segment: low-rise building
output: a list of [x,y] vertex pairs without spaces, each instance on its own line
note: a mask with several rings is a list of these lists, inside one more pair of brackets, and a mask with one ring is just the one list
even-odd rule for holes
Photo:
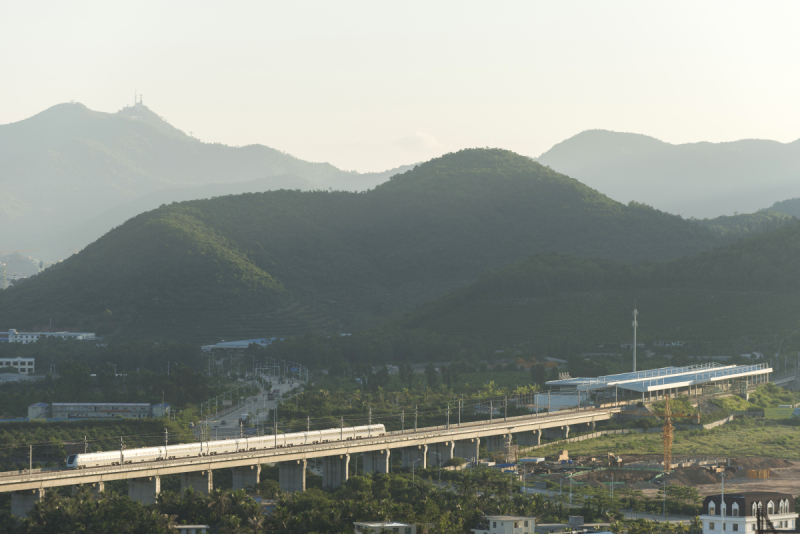
[[44,338],[52,338],[52,337],[64,339],[89,340],[96,340],[95,333],[60,331],[62,332],[19,332],[13,328],[5,332],[0,333],[0,342],[19,343],[27,344],[32,343]]
[[181,534],[205,534],[211,532],[211,527],[207,525],[176,525],[174,528]]
[[[147,403],[53,403],[50,411],[52,419],[101,418],[122,418],[141,419],[159,417],[168,417],[170,412],[170,405],[165,403],[152,406]],[[38,406],[45,403],[40,403],[32,406]]]
[[21,374],[33,374],[35,370],[35,358],[25,358],[17,357],[15,358],[0,358],[0,374],[4,369],[2,368],[12,368],[16,370]]
[[721,504],[721,495],[710,495],[704,499],[701,519],[703,526],[703,534],[711,534],[735,532],[756,532],[759,515],[763,518],[764,524],[768,519],[777,531],[795,531],[798,514],[795,511],[794,497],[789,494],[774,492],[746,492],[726,494]]
[[42,418],[46,418],[49,414],[49,404],[40,402],[33,404],[28,407],[28,419],[30,420]]
[[373,522],[355,522],[354,525],[356,534],[380,534],[384,533],[401,534],[416,534],[416,526],[411,524],[402,523],[393,521],[377,521]]
[[471,529],[474,534],[529,534],[535,532],[535,517],[507,516],[503,515],[501,516],[487,516],[488,523],[477,528]]

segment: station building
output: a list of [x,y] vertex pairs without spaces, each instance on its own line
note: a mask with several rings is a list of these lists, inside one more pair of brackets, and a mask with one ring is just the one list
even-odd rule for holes
[[590,402],[597,404],[611,404],[619,402],[648,402],[660,400],[666,397],[689,396],[717,393],[728,393],[746,396],[750,388],[769,381],[769,377],[773,370],[768,364],[740,365],[721,365],[716,362],[682,367],[670,367],[590,378],[574,378],[567,376],[560,379],[546,382],[554,394],[576,398],[575,404]]

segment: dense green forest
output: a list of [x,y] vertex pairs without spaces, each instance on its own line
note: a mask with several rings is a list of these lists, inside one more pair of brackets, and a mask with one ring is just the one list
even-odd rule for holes
[[[265,533],[318,534],[353,533],[355,521],[401,521],[417,525],[419,534],[469,534],[473,529],[486,524],[488,515],[512,515],[536,518],[537,523],[566,522],[569,515],[582,515],[587,522],[611,522],[612,532],[635,534],[689,531],[689,525],[667,526],[644,520],[621,521],[623,507],[658,514],[664,505],[669,513],[696,513],[701,498],[694,488],[671,486],[666,496],[645,497],[641,492],[624,486],[616,488],[613,497],[607,487],[578,486],[550,499],[541,494],[527,495],[520,492],[521,483],[494,469],[477,468],[456,473],[442,472],[443,486],[436,486],[438,475],[435,469],[417,469],[415,474],[400,473],[353,476],[337,491],[325,491],[313,486],[302,493],[281,493],[274,478],[265,478],[257,489],[259,494],[276,498],[274,510],[267,515],[244,491],[216,490],[209,496],[189,490],[182,496],[172,491],[163,491],[156,504],[147,506],[109,489],[95,499],[86,488],[71,496],[65,491],[49,491],[24,520],[11,517],[7,509],[0,511],[0,528],[11,534],[70,533],[78,530],[90,532],[122,532],[173,533],[177,524],[208,524],[221,534]],[[264,466],[267,477],[277,475],[277,470]]]
[[497,269],[535,254],[550,251],[625,261],[666,260],[712,248],[727,241],[704,227],[640,204],[622,205],[570,178],[512,152],[490,149],[474,149],[446,155],[418,166],[365,193],[278,191],[176,203],[135,217],[65,261],[0,293],[0,322],[20,329],[52,324],[64,328],[92,330],[118,339],[139,338],[201,341],[274,335],[285,336],[310,332],[348,332],[379,323],[439,295],[471,283],[488,268]]
[[[795,331],[800,321],[800,225],[795,221],[790,226],[742,240],[733,245],[668,262],[627,263],[555,253],[538,254],[499,270],[488,270],[471,285],[434,300],[381,327],[342,337],[314,335],[278,342],[266,349],[270,356],[307,362],[318,367],[340,363],[365,364],[521,358],[542,360],[548,356],[568,360],[570,367],[584,366],[581,354],[593,352],[597,370],[615,371],[630,352],[620,346],[631,339],[631,313],[635,304],[639,312],[638,338],[656,353],[653,365],[692,364],[692,358],[719,355],[737,356],[756,351],[773,355],[783,338]],[[792,335],[781,345],[784,352],[800,349],[800,336]],[[653,344],[660,341],[682,341],[682,346],[660,347]]]
[[[730,354],[778,348],[778,341],[797,327],[800,313],[800,225],[793,226],[744,240],[732,246],[669,262],[634,264],[556,254],[540,254],[501,270],[488,272],[472,285],[427,304],[397,324],[411,331],[435,332],[439,335],[470,336],[502,345],[529,341],[547,347],[567,343],[590,352],[620,351],[619,342],[630,339],[631,312],[635,302],[639,312],[639,339],[644,342],[665,341],[685,341],[694,355],[709,354],[709,350],[725,350]],[[797,346],[799,339],[790,338],[784,348]]]
[[711,219],[689,219],[697,224],[706,228],[719,235],[727,237],[749,237],[767,231],[774,230],[795,224],[795,215],[769,209],[747,214],[736,214],[732,216],[721,216]]

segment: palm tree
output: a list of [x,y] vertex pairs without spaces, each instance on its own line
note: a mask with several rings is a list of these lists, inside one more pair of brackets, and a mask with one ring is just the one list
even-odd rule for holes
[[255,514],[248,517],[248,524],[252,530],[254,534],[258,534],[258,532],[262,527],[264,523],[264,518],[258,510]]
[[699,516],[694,516],[690,521],[690,529],[692,533],[698,533],[702,532],[703,526],[702,521]]
[[621,534],[625,531],[625,526],[621,523],[617,521],[615,521],[609,524],[609,531],[613,533],[614,534]]

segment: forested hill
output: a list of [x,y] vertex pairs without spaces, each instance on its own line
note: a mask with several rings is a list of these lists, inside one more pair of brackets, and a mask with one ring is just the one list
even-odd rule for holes
[[475,149],[458,152],[424,163],[366,193],[277,191],[171,204],[133,218],[61,264],[0,293],[0,323],[13,328],[32,328],[52,322],[54,326],[88,329],[121,337],[138,336],[200,341],[274,335],[298,335],[309,331],[344,332],[375,324],[475,280],[486,268],[499,268],[537,253],[550,251],[626,261],[667,260],[715,247],[720,239],[706,229],[642,205],[617,203],[576,181],[506,150]]
[[631,312],[636,301],[639,312],[639,337],[641,341],[680,340],[692,343],[698,354],[709,354],[715,351],[760,350],[796,329],[800,315],[800,226],[796,221],[789,227],[759,235],[730,246],[668,262],[635,264],[557,254],[539,254],[498,271],[487,272],[470,286],[430,302],[395,325],[400,329],[454,336],[470,336],[502,346],[534,340],[546,348],[570,343],[574,350],[600,351],[597,344],[608,343],[611,351],[619,351],[619,343],[631,338]]
[[[408,167],[377,173],[362,174],[341,170],[327,163],[307,162],[262,144],[237,147],[202,142],[178,129],[141,103],[110,113],[93,111],[78,103],[56,105],[25,120],[0,126],[0,239],[3,249],[38,249],[37,258],[60,259],[67,256],[69,248],[81,248],[110,230],[110,226],[70,233],[88,221],[94,216],[157,191],[171,200],[183,200],[196,186],[214,184],[227,195],[241,190],[236,183],[292,174],[315,188],[357,191],[371,188]],[[263,187],[259,191],[276,188],[267,181],[250,185]],[[59,242],[51,238],[62,234],[70,240]]]

